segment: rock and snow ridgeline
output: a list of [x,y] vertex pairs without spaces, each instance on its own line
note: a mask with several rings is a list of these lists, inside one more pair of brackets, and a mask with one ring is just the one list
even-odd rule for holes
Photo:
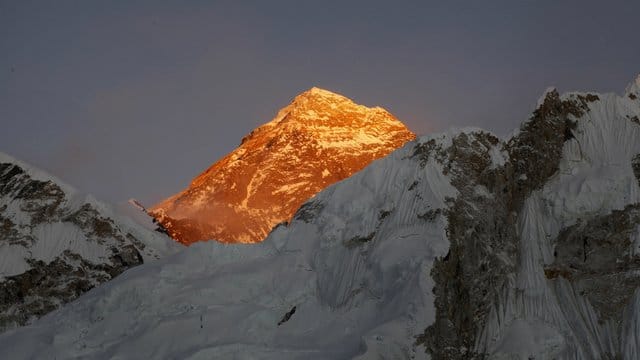
[[0,153],[0,331],[10,328],[27,324],[39,317],[76,298],[93,287],[111,279],[133,266],[177,251],[179,247],[167,237],[156,234],[123,217],[118,216],[107,206],[86,195],[81,194],[58,179],[6,155]]
[[158,358],[208,359],[213,358],[306,359],[349,358],[490,359],[637,359],[640,355],[640,251],[640,164],[640,79],[627,88],[625,95],[547,92],[531,118],[511,138],[504,140],[476,128],[424,136],[309,199],[296,213],[290,223],[277,226],[263,243],[226,245],[215,242],[198,243],[177,254],[132,269],[28,327],[13,330],[0,336],[0,347],[9,358]]

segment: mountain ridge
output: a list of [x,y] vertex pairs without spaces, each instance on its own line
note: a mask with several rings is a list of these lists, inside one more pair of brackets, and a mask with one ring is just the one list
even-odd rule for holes
[[422,136],[344,180],[329,186],[305,202],[289,222],[273,229],[264,242],[252,245],[200,242],[160,261],[139,266],[32,325],[0,335],[0,346],[10,358],[85,357],[203,358],[324,359],[330,358],[441,359],[637,359],[640,355],[640,144],[640,104],[635,87],[621,95],[549,90],[533,113],[510,138],[502,139],[486,130],[466,128]]
[[289,219],[302,202],[326,186],[349,176],[372,161],[385,155],[415,137],[402,123],[381,107],[370,108],[356,104],[345,96],[314,87],[298,95],[269,122],[260,126],[243,138],[239,147],[216,162],[192,180],[186,189],[151,207],[150,212],[177,240],[187,244],[200,240],[212,239],[224,242],[257,242],[262,240],[274,225]]
[[56,177],[1,152],[0,155],[0,331],[17,326],[24,325],[70,301],[97,285],[116,277],[126,269],[177,251],[178,246],[161,236],[115,213],[111,208],[88,195],[81,193]]

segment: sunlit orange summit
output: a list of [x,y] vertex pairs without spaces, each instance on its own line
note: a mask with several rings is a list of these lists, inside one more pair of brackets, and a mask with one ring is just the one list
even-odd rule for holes
[[188,188],[154,206],[150,212],[168,231],[173,238],[185,244],[211,239],[232,243],[253,243],[262,241],[276,224],[290,219],[302,203],[324,188],[357,172],[374,160],[385,156],[416,136],[387,111],[379,107],[370,108],[356,104],[346,97],[318,88],[313,88],[295,97],[290,104],[278,112],[274,119],[256,129],[243,139],[240,146],[217,162],[193,180]]

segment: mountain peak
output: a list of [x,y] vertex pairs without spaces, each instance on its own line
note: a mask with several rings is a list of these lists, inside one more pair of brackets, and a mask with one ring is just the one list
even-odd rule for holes
[[305,91],[304,91],[295,97],[292,102],[292,105],[305,105],[330,104],[338,104],[345,103],[353,105],[356,105],[352,100],[343,95],[324,89],[315,86]]
[[402,123],[384,108],[378,106],[370,107],[358,104],[346,96],[325,89],[313,87],[296,96],[288,105],[280,110],[274,119],[253,132],[251,136],[268,129],[279,128],[284,125],[289,129],[302,128],[311,129],[342,128],[346,130],[374,126],[378,123],[384,123],[403,128],[408,131]]
[[314,86],[307,90],[305,91],[301,94],[305,94],[313,96],[330,97],[336,97],[336,96],[340,97],[344,97],[345,96],[336,93],[329,90]]
[[631,82],[627,87],[625,91],[625,95],[630,98],[630,99],[635,100],[640,98],[640,74],[638,74],[634,81]]
[[316,98],[335,99],[346,100],[352,102],[352,100],[341,94],[325,89],[314,86],[309,89],[301,93],[296,97]]
[[329,104],[356,107],[364,109],[379,110],[385,110],[378,106],[370,107],[358,104],[351,99],[341,94],[325,89],[313,86],[314,87],[302,92],[293,99],[291,105],[299,105],[303,104],[307,105],[312,104]]
[[220,160],[194,179],[188,188],[153,207],[151,212],[176,240],[188,244],[199,240],[214,239],[226,242],[259,242],[267,235],[274,225],[290,219],[301,204],[320,190],[357,172],[374,160],[384,156],[416,137],[406,126],[385,110],[358,105],[346,97],[317,87],[313,87],[294,98],[290,104],[280,110],[273,119],[244,137],[239,147]]
[[[549,89],[542,103],[509,139],[501,139],[486,131],[465,129],[427,135],[318,194],[301,206],[288,225],[278,226],[259,246],[225,246],[201,244],[122,276],[30,326],[0,336],[3,358],[183,358],[185,353],[204,358],[381,358],[452,359],[465,358],[512,359],[640,359],[640,123],[640,101],[581,91],[563,94]],[[167,211],[171,217],[182,200],[197,214],[206,213],[214,223],[233,231],[218,234],[251,240],[247,230],[270,224],[264,220],[293,195],[355,163],[368,149],[320,148],[314,143],[318,136],[339,135],[339,129],[321,125],[317,128],[267,128],[204,173],[202,186],[192,185]],[[35,271],[23,281],[11,280],[0,297],[10,302],[32,285],[43,284],[49,294],[57,291]],[[3,241],[0,266],[15,257]],[[48,224],[37,232],[49,236],[56,233]],[[367,128],[354,127],[347,134],[369,133]],[[87,281],[64,283],[78,289]],[[72,273],[85,274],[85,265]]]
[[73,300],[93,287],[111,279],[130,268],[152,259],[177,251],[179,247],[164,236],[121,216],[109,206],[98,201],[89,195],[78,192],[55,177],[35,167],[0,152],[0,260],[0,331],[27,324],[66,303]]

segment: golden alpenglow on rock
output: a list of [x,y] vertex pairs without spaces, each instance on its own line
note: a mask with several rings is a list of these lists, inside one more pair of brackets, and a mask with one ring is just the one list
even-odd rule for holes
[[253,243],[262,241],[274,226],[290,219],[303,203],[322,189],[355,173],[373,161],[387,155],[416,137],[405,125],[383,108],[362,106],[341,95],[315,87],[298,95],[269,122],[259,127],[243,138],[239,147],[225,156],[195,178],[186,189],[152,207],[150,212],[175,240],[185,244],[206,240],[216,240],[227,243]]

